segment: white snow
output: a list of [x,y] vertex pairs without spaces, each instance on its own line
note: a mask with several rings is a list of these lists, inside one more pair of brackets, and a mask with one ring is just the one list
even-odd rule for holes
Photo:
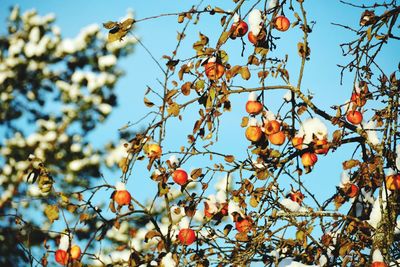
[[303,143],[305,144],[309,144],[313,141],[313,137],[314,135],[320,140],[326,139],[328,134],[328,130],[326,125],[318,118],[309,118],[304,121],[301,125],[300,129],[299,130],[299,136],[303,136]]
[[[385,191],[382,191],[382,199],[383,203],[380,203],[379,195],[377,198],[376,198],[371,211],[369,220],[367,221],[372,227],[377,228],[381,220],[382,217],[381,204],[383,209],[386,209],[386,202],[387,198],[386,193]],[[390,190],[388,193],[390,194]]]
[[98,63],[100,70],[103,70],[109,67],[111,67],[115,65],[117,61],[117,59],[115,55],[111,54],[103,56],[102,56],[98,58]]
[[59,248],[59,249],[67,251],[69,246],[69,236],[65,234],[62,234],[60,239]]
[[117,182],[115,186],[115,187],[117,191],[121,191],[126,190],[126,184],[121,182]]
[[341,180],[340,187],[343,187],[344,185],[349,183],[350,181],[350,177],[347,171],[342,171],[341,176]]
[[285,198],[280,201],[280,204],[284,206],[289,210],[293,212],[299,211],[301,207],[297,202],[293,201],[289,198]]
[[233,216],[232,215],[233,212],[237,212],[237,213],[241,214],[242,217],[244,217],[244,214],[239,206],[235,201],[231,200],[230,200],[228,204],[228,213],[231,219],[232,220],[233,220]]
[[262,15],[261,11],[257,9],[253,9],[250,13],[249,16],[248,21],[249,19],[249,28],[253,35],[257,36],[259,33],[262,27],[263,23]]
[[249,126],[257,126],[258,124],[258,122],[256,118],[249,118],[248,125]]
[[176,155],[171,155],[169,159],[170,164],[174,165],[178,165],[179,164],[179,160]]
[[271,9],[276,7],[279,3],[279,1],[277,0],[269,0],[268,5],[268,9]]
[[112,106],[106,103],[101,103],[103,104],[98,105],[98,107],[97,107],[102,114],[104,115],[108,115],[112,110]]
[[287,90],[287,91],[283,97],[283,98],[286,102],[290,102],[292,99],[292,94],[291,90]]
[[235,23],[236,23],[240,21],[240,18],[238,14],[236,12],[233,17],[234,24]]
[[379,249],[375,249],[373,253],[372,260],[374,262],[384,262],[383,257]]
[[172,253],[170,252],[168,253],[162,258],[161,263],[161,267],[173,267],[177,266],[176,262],[173,260]]
[[255,92],[250,92],[248,96],[248,101],[257,101],[257,93]]
[[189,221],[188,217],[185,217],[181,219],[179,223],[179,229],[191,228],[189,227],[190,223],[190,219]]
[[363,129],[366,130],[367,135],[367,139],[370,143],[374,145],[378,145],[380,143],[379,139],[377,135],[377,131],[375,131],[376,127],[376,122],[371,120],[367,122],[367,123],[363,121],[361,124]]
[[316,265],[307,265],[293,260],[292,258],[288,257],[289,258],[285,258],[279,262],[278,267],[319,267]]
[[272,111],[268,110],[267,110],[263,113],[265,113],[264,116],[265,120],[269,121],[276,120],[276,116],[275,115]]

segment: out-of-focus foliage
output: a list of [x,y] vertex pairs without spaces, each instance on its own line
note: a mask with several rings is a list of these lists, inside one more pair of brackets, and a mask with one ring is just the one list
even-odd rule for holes
[[[63,38],[60,28],[54,24],[55,16],[51,14],[43,16],[32,10],[21,13],[18,7],[14,7],[11,11],[6,24],[2,23],[2,27],[7,27],[7,33],[0,36],[0,194],[0,214],[17,214],[31,214],[34,219],[32,227],[20,223],[17,217],[1,217],[0,266],[12,266],[22,259],[28,260],[26,256],[15,259],[23,254],[19,242],[30,245],[39,244],[44,240],[46,234],[36,231],[34,226],[43,223],[41,227],[49,228],[49,223],[43,219],[43,209],[54,203],[61,192],[66,195],[76,189],[90,187],[100,176],[100,167],[104,159],[105,148],[94,148],[87,139],[88,134],[103,122],[118,103],[114,89],[123,72],[117,66],[118,60],[132,53],[135,40],[132,36],[127,36],[124,41],[110,44],[106,41],[106,37],[100,30],[100,26],[95,24],[84,27],[75,38]],[[57,182],[56,191],[52,187],[53,181]]]

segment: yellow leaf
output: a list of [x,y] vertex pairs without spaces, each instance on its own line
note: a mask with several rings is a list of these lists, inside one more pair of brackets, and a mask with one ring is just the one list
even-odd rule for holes
[[55,205],[49,205],[45,208],[44,212],[47,217],[52,224],[54,221],[59,219],[59,208]]
[[150,101],[150,100],[145,97],[144,99],[144,103],[147,107],[151,107],[154,106],[154,103]]
[[246,80],[249,80],[251,75],[247,66],[243,66],[242,68],[241,66],[240,73],[242,78]]
[[179,105],[177,103],[173,103],[170,105],[169,106],[167,110],[168,114],[169,114],[176,117],[177,116],[179,115],[180,109]]

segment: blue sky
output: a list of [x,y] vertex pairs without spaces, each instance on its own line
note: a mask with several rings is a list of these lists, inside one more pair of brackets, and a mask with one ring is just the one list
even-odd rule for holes
[[[309,20],[317,21],[309,38],[311,49],[311,61],[306,64],[303,88],[304,92],[308,89],[315,93],[314,102],[333,115],[330,106],[343,103],[351,95],[353,75],[346,73],[343,86],[339,84],[340,78],[338,65],[347,61],[341,55],[339,43],[355,38],[347,31],[330,23],[335,22],[357,27],[361,11],[342,4],[335,0],[330,1],[305,1],[305,6],[308,12]],[[137,19],[160,14],[188,10],[195,1],[157,1],[153,0],[141,1],[22,1],[2,0],[3,7],[19,4],[23,12],[34,7],[42,16],[52,11],[57,17],[56,24],[61,28],[64,37],[73,37],[79,33],[80,28],[93,23],[100,23],[110,20],[118,20],[125,15],[128,8],[133,10]],[[143,103],[144,92],[147,86],[160,89],[157,80],[162,78],[162,74],[143,48],[137,45],[134,54],[122,62],[121,67],[127,74],[117,85],[117,93],[119,97],[119,105],[104,125],[100,126],[92,138],[92,143],[101,144],[117,138],[119,128],[126,123],[136,121],[148,112]],[[162,56],[171,54],[175,47],[177,31],[182,30],[183,24],[177,24],[177,16],[159,18],[139,23],[133,33],[140,37],[145,45],[163,65]],[[317,197],[324,199],[335,192],[335,185],[339,185],[342,159],[350,158],[354,149],[354,145],[345,145],[340,151],[325,157],[319,157],[319,162],[312,173],[303,177],[306,186],[310,186],[311,190],[315,192]],[[244,129],[240,128],[241,118],[247,115],[243,109],[248,95],[242,94],[232,98],[233,111],[222,116],[219,143],[214,147],[228,154],[243,154],[249,144],[244,137]],[[166,150],[178,151],[180,146],[186,142],[186,137],[191,131],[198,110],[193,108],[185,111],[182,124],[175,119],[168,123]],[[278,34],[281,38],[278,42],[278,49],[270,55],[279,56],[289,53],[289,70],[293,80],[297,78],[299,58],[296,51],[297,44],[301,39],[301,32],[297,29]],[[201,21],[198,26],[189,26],[188,36],[182,47],[181,56],[193,55],[190,41],[194,42],[199,31],[209,36],[211,45],[217,41],[217,33],[222,31],[216,14],[213,21],[207,18]],[[135,170],[127,186],[140,200],[153,195],[155,187],[147,183],[149,174],[141,165],[139,169]],[[396,58],[389,55],[397,55],[393,42],[380,59],[385,70],[397,66]],[[267,105],[272,111],[276,112],[285,91],[267,92]],[[231,65],[244,64],[252,49],[247,45],[244,59],[237,55],[231,55]],[[232,1],[209,1],[212,6],[216,5],[228,9]],[[240,51],[240,41],[229,43],[230,51]],[[105,173],[107,180],[113,183],[120,174]],[[0,20],[4,21],[6,14],[6,7],[0,11]],[[185,166],[189,169],[208,161],[204,161]],[[294,20],[293,14],[285,9],[288,18]],[[282,84],[281,81],[270,79],[270,84]],[[256,83],[244,83],[250,87],[256,87]],[[248,1],[245,6],[247,11],[252,1]]]

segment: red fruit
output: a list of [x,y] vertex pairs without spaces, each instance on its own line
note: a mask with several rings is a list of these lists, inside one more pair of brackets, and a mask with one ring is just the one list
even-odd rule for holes
[[303,149],[302,148],[303,141],[303,137],[295,137],[293,138],[292,139],[292,143],[293,147],[299,150]]
[[71,258],[75,260],[80,258],[81,252],[81,250],[79,246],[77,245],[73,245],[71,248],[70,252]]
[[57,249],[55,253],[55,261],[61,265],[67,265],[68,261],[68,257],[69,259],[67,252],[65,250]]
[[161,157],[162,151],[161,147],[159,147],[161,146],[155,143],[152,144],[149,144],[148,147],[148,157],[151,158],[157,158]]
[[371,265],[371,267],[387,267],[387,265],[383,262],[373,262]]
[[280,126],[281,126],[280,122],[279,122],[275,120],[271,120],[266,123],[264,129],[265,127],[265,133],[268,135],[276,133],[280,131]]
[[304,195],[299,191],[296,191],[289,193],[289,196],[292,201],[296,202],[300,205],[301,205],[304,198]]
[[284,16],[279,16],[275,18],[274,22],[274,26],[277,30],[282,31],[287,31],[289,29],[290,25],[290,21]]
[[181,244],[185,245],[189,245],[193,243],[196,239],[195,231],[189,228],[184,228],[179,231],[178,238],[180,240]]
[[285,139],[286,137],[283,131],[279,131],[279,132],[269,135],[268,138],[269,140],[272,144],[280,146],[281,145],[285,142]]
[[224,216],[228,215],[228,203],[222,203],[221,206],[222,204],[221,214]]
[[318,159],[315,153],[307,152],[306,152],[302,155],[301,160],[304,167],[310,167],[314,165],[318,160]]
[[246,130],[245,135],[248,140],[252,142],[256,142],[260,140],[262,136],[262,131],[260,127],[256,126],[249,126]]
[[263,106],[261,102],[257,101],[248,101],[246,104],[246,110],[249,114],[253,115],[257,115],[260,114],[263,108]]
[[248,26],[246,22],[242,21],[240,21],[232,24],[231,29],[230,28],[231,33],[230,37],[233,39],[235,39],[237,37],[242,37],[246,34],[248,30]]
[[250,231],[252,227],[252,223],[249,220],[245,219],[240,220],[242,221],[237,221],[235,222],[235,226],[238,232],[248,232]]
[[319,140],[315,141],[314,150],[315,153],[318,154],[327,154],[327,153],[329,150],[329,145],[326,139],[321,139],[323,140]]
[[346,193],[346,195],[350,198],[352,198],[358,195],[359,188],[356,185],[352,184],[351,184],[348,189]]
[[204,209],[204,213],[206,218],[212,218],[213,216],[213,214],[208,210],[210,210],[209,205],[206,201],[204,204],[205,205]]
[[396,174],[394,175],[390,175],[386,177],[386,186],[389,190],[393,191],[398,190],[400,189],[400,174]]
[[261,42],[265,41],[266,37],[266,33],[265,30],[262,29],[258,35],[256,36],[250,31],[249,30],[248,36],[248,40],[255,45],[256,45]]
[[207,62],[209,63],[205,64],[205,73],[207,77],[211,80],[217,80],[222,77],[225,71],[225,68],[222,64],[214,62]]
[[172,177],[175,183],[182,185],[186,184],[188,180],[188,176],[187,172],[182,169],[178,169],[173,172]]
[[362,113],[358,111],[354,111],[350,110],[349,112],[348,110],[346,117],[348,121],[354,125],[357,125],[361,123],[363,119],[363,117]]
[[129,205],[131,201],[131,197],[130,193],[126,190],[116,190],[113,197],[114,201],[120,206],[127,205]]

